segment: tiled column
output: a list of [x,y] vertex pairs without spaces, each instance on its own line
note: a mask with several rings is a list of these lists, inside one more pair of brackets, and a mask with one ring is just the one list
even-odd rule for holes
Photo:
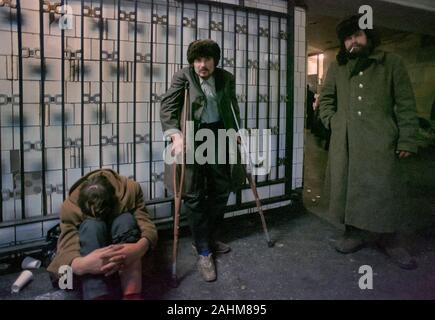
[[306,14],[305,9],[296,6],[295,12],[294,41],[295,39],[294,54],[294,111],[293,146],[293,174],[292,189],[302,187],[303,175],[304,131],[304,115],[306,91]]

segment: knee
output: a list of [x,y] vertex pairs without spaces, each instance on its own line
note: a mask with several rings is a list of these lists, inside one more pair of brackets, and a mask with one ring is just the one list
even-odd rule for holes
[[91,218],[89,218],[84,220],[81,224],[79,228],[79,232],[80,236],[84,235],[85,236],[95,235],[100,236],[106,236],[107,232],[107,227],[105,222],[103,221]]
[[104,247],[107,243],[107,227],[105,222],[94,219],[85,219],[81,224],[79,228],[79,232],[80,246],[81,254],[87,254],[92,251],[98,248]]
[[137,242],[140,237],[139,227],[138,229],[137,223],[134,217],[131,213],[123,213],[114,220],[111,228],[112,240],[113,243],[128,243]]

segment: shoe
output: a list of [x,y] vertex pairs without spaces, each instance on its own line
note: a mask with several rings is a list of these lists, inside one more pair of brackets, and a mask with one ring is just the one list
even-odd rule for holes
[[412,270],[417,269],[418,265],[416,261],[409,253],[405,248],[398,246],[394,247],[388,246],[384,246],[386,247],[382,247],[382,248],[386,255],[390,258],[392,262],[399,266],[400,268],[408,270]]
[[337,242],[335,245],[335,249],[339,252],[345,254],[353,253],[361,249],[366,245],[366,241],[363,239],[359,237],[346,236],[342,236]]
[[201,275],[205,281],[210,282],[215,281],[216,279],[216,271],[214,262],[212,257],[212,253],[207,256],[199,255],[198,261],[197,266],[198,264],[198,269]]
[[220,241],[216,241],[212,246],[212,251],[215,253],[223,254],[227,253],[231,251],[231,247],[227,244],[224,243]]
[[[216,254],[223,254],[227,253],[231,251],[231,247],[227,244],[224,243],[220,241],[216,241],[211,247],[211,251]],[[194,252],[194,254],[198,255],[197,249],[194,243],[192,243],[192,248]]]

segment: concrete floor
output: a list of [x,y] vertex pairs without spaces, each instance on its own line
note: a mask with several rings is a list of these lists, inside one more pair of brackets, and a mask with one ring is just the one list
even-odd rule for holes
[[[215,300],[224,299],[255,299],[278,300],[307,299],[435,299],[435,239],[433,195],[434,185],[435,168],[430,159],[435,153],[432,149],[410,162],[411,173],[410,183],[421,189],[411,195],[413,203],[418,205],[418,232],[407,233],[407,246],[418,261],[419,268],[412,271],[403,270],[392,264],[384,254],[373,246],[349,255],[341,255],[332,248],[341,231],[319,218],[323,210],[318,204],[321,196],[322,174],[326,161],[327,154],[315,144],[312,136],[308,134],[306,138],[305,171],[303,197],[306,209],[301,206],[283,208],[268,212],[266,216],[271,237],[276,241],[275,247],[267,248],[258,214],[243,216],[224,221],[226,233],[223,239],[232,246],[232,252],[217,257],[218,280],[210,284],[202,281],[196,269],[196,259],[192,252],[188,231],[183,228],[180,240],[178,267],[179,285],[176,289],[170,287],[169,283],[171,248],[171,232],[161,232],[159,245],[154,255],[146,259],[144,282],[145,299]],[[0,299],[35,299],[39,300],[78,299],[76,292],[66,292],[52,288],[47,274],[43,268],[35,272],[35,279],[20,294],[10,295],[10,287],[17,276],[17,272],[0,276]],[[358,271],[361,265],[370,265],[373,270],[373,290],[361,290],[358,285],[361,275]]]

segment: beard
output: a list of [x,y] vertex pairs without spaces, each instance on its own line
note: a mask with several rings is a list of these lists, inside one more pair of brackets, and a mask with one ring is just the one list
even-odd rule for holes
[[[349,59],[354,59],[360,57],[366,57],[370,54],[372,50],[372,46],[370,42],[370,41],[365,45],[356,44],[349,49],[346,49],[346,54]],[[352,49],[352,53],[351,51]]]

